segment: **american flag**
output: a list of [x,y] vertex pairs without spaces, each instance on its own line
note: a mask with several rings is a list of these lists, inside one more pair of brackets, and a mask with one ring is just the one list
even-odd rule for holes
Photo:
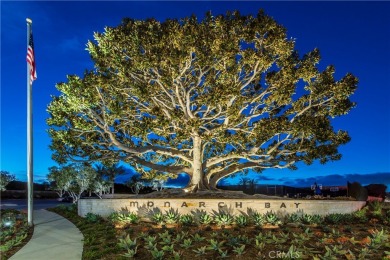
[[36,68],[34,50],[33,37],[32,32],[30,32],[29,41],[27,51],[27,56],[26,58],[27,62],[30,66],[30,85],[37,77]]

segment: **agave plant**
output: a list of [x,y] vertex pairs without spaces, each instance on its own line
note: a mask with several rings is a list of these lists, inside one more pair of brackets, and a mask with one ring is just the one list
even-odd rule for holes
[[207,247],[205,246],[201,246],[203,247],[200,247],[196,249],[192,250],[196,253],[196,256],[201,256],[205,254],[206,254]]
[[167,211],[166,210],[165,217],[165,222],[168,224],[174,224],[178,222],[180,217],[180,212],[179,214],[177,209],[175,210],[172,208]]
[[367,222],[368,218],[367,216],[367,212],[368,208],[366,207],[364,208],[363,208],[353,213],[354,220],[355,218],[356,220],[357,221],[361,223],[363,223]]
[[128,223],[134,224],[138,223],[140,218],[139,217],[137,214],[138,213],[130,212],[113,212],[108,218],[111,222]]
[[157,224],[160,225],[164,224],[165,222],[165,215],[161,212],[157,212],[153,214],[152,217],[152,221]]
[[222,249],[224,245],[225,241],[218,242],[218,241],[214,239],[210,239],[209,242],[209,247],[208,245],[207,249],[212,250],[213,250],[217,251],[222,250]]
[[299,224],[301,223],[303,219],[302,219],[300,214],[296,213],[291,213],[293,214],[290,214],[286,216],[286,220],[288,223]]
[[215,223],[219,226],[224,226],[233,224],[234,220],[234,217],[230,214],[226,212],[217,212],[219,213],[214,213],[214,219]]
[[149,252],[152,254],[153,259],[160,260],[164,259],[164,250],[159,251],[157,248],[155,248]]
[[265,216],[263,214],[256,212],[255,212],[251,215],[251,219],[255,226],[260,226],[260,227],[264,225],[266,222]]
[[182,244],[180,244],[180,246],[186,249],[190,248],[191,246],[192,248],[192,239],[188,238],[189,239],[184,239]]
[[192,225],[194,223],[194,219],[192,215],[186,214],[185,215],[181,215],[179,218],[179,223],[181,223],[183,225]]
[[194,235],[192,235],[194,241],[196,242],[200,242],[206,239],[205,238],[205,237],[202,236],[197,233]]
[[378,249],[388,241],[389,236],[387,232],[385,232],[387,231],[382,229],[381,231],[376,230],[371,234],[369,246],[370,249],[374,249],[374,250]]
[[201,215],[200,215],[199,219],[199,223],[205,225],[211,224],[213,221],[213,220],[212,216],[206,213]]
[[278,216],[274,213],[271,211],[272,212],[267,212],[265,215],[266,224],[267,223],[271,225],[280,225],[282,222]]
[[316,214],[314,215],[312,215],[312,220],[311,220],[313,224],[321,224],[323,222],[324,218],[323,216]]
[[191,212],[191,213],[195,222],[198,224],[206,225],[211,224],[213,220],[212,218],[206,211],[197,209],[192,211]]
[[303,216],[302,214],[302,222],[306,224],[313,224],[313,215],[308,214],[304,214]]
[[233,252],[235,252],[237,256],[242,256],[244,253],[245,249],[245,245],[240,245],[242,246],[234,246],[233,248]]
[[238,215],[235,218],[235,222],[238,226],[243,227],[247,226],[248,224],[248,217],[242,214]]
[[374,201],[369,203],[369,206],[372,211],[373,215],[381,215],[382,210],[383,206],[383,203],[379,201]]
[[327,215],[325,218],[326,221],[331,224],[341,224],[343,221],[343,214],[339,213],[334,213]]
[[96,221],[100,221],[98,220],[102,218],[98,215],[93,213],[91,213],[90,212],[86,214],[85,218],[88,222],[93,223],[98,222]]
[[125,238],[118,239],[120,240],[119,241],[118,246],[126,250],[135,249],[137,246],[137,239],[132,240],[128,234]]

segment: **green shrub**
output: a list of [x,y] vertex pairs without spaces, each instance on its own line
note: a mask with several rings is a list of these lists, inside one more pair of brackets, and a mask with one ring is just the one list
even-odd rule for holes
[[313,215],[308,214],[304,214],[303,216],[302,214],[302,222],[306,224],[313,224]]
[[379,201],[373,201],[368,204],[370,209],[374,212],[372,213],[377,212],[381,212],[383,207],[383,203]]
[[265,215],[265,219],[266,223],[270,224],[271,225],[280,225],[282,223],[280,219],[275,213],[271,212],[267,212]]
[[199,216],[199,223],[205,225],[211,224],[213,221],[213,220],[212,216],[206,213]]
[[314,215],[313,216],[312,221],[314,222],[312,223],[318,224],[322,223],[324,221],[324,217],[320,215],[316,215],[318,214]]
[[330,214],[325,217],[325,221],[331,224],[339,224],[343,223],[344,217],[343,219],[343,214],[337,213],[333,213],[331,214]]
[[86,214],[85,219],[88,221],[86,222],[93,223],[97,222],[102,218],[99,215],[92,213],[90,213],[90,212]]
[[118,246],[123,249],[127,250],[131,249],[135,249],[137,246],[137,239],[132,240],[128,234],[126,237],[121,239],[120,237],[119,241]]
[[235,222],[238,226],[243,227],[247,226],[248,224],[248,217],[242,214],[238,215],[235,218]]
[[256,212],[254,212],[250,217],[251,221],[253,222],[255,226],[263,226],[266,222],[265,216],[263,214]]
[[168,224],[174,224],[178,222],[180,217],[180,213],[179,215],[177,208],[175,211],[173,208],[171,208],[167,211],[166,212],[164,218],[165,216],[165,222]]
[[193,216],[188,214],[184,214],[186,215],[181,215],[179,218],[179,223],[181,223],[183,225],[192,225],[194,222]]
[[165,215],[161,212],[157,212],[153,214],[151,219],[155,224],[159,224],[160,225],[165,223]]
[[357,222],[364,223],[368,221],[367,212],[368,208],[366,207],[364,208],[363,208],[357,211],[352,214],[354,218]]
[[219,213],[214,213],[214,216],[213,216],[215,223],[219,226],[224,226],[233,224],[234,220],[234,218],[230,213],[224,212],[217,212]]
[[300,224],[302,221],[302,219],[300,215],[301,214],[293,213],[286,216],[286,218],[287,223],[289,223]]

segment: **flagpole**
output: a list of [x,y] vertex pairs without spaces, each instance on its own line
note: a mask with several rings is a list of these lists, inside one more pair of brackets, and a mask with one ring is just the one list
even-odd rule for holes
[[[33,137],[32,102],[32,89],[31,78],[30,65],[31,64],[27,63],[27,187],[28,193],[27,191],[28,217],[28,225],[33,227]],[[29,44],[29,37],[30,39],[32,20],[28,18],[26,19],[27,25],[27,47]]]

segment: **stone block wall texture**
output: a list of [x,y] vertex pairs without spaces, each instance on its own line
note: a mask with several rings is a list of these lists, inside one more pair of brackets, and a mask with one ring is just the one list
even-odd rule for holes
[[170,208],[177,209],[180,214],[189,214],[193,211],[199,210],[203,210],[211,214],[219,209],[229,209],[235,215],[241,214],[241,212],[247,212],[248,208],[258,211],[260,213],[266,213],[271,211],[281,215],[289,214],[299,212],[306,214],[310,214],[327,215],[333,213],[352,213],[362,208],[367,203],[363,201],[321,200],[278,199],[175,199],[171,198],[163,199],[147,199],[128,198],[124,199],[80,199],[78,202],[78,214],[83,217],[90,212],[105,217],[109,216],[112,212],[124,210],[125,211],[141,213],[141,216],[158,208],[163,212],[168,211]]

